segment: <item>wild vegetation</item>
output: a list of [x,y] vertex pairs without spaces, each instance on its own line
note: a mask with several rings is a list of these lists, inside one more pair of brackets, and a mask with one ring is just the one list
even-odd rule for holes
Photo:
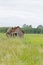
[[25,34],[23,38],[15,37],[16,38],[11,37],[13,38],[7,37],[6,37],[5,33],[0,33],[0,65],[43,65],[43,34]]

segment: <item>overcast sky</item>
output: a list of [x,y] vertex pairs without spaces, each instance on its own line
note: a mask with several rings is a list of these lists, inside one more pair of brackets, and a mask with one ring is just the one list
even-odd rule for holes
[[22,26],[24,24],[33,25],[31,26],[35,27],[39,25],[43,25],[43,0],[0,0],[0,26],[18,26],[16,25]]

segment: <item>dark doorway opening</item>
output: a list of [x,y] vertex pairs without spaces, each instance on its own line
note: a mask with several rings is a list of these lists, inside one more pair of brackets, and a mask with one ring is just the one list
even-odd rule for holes
[[15,36],[17,36],[17,33],[15,33]]

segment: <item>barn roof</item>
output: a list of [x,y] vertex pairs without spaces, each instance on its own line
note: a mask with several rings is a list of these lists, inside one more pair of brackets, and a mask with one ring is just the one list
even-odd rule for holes
[[7,32],[15,32],[17,28],[19,28],[21,32],[22,30],[23,34],[25,32],[18,26],[16,27],[12,27],[7,30]]
[[15,32],[18,27],[24,34],[24,31],[18,26],[16,27],[14,27],[14,30]]

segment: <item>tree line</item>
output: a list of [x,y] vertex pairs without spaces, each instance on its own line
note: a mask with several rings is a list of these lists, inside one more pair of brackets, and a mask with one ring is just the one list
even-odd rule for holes
[[0,33],[6,33],[6,32],[9,27],[0,27]]
[[[27,33],[32,34],[43,34],[43,26],[41,25],[39,25],[35,28],[32,27],[32,25],[28,25],[24,24],[21,28],[23,29],[26,34],[29,34]],[[6,33],[6,32],[9,27],[0,27],[0,33]]]
[[38,34],[43,34],[43,26],[41,25],[39,25],[35,28],[32,27],[32,25],[28,25],[24,24],[22,27],[22,29],[23,29],[25,33],[29,33]]

